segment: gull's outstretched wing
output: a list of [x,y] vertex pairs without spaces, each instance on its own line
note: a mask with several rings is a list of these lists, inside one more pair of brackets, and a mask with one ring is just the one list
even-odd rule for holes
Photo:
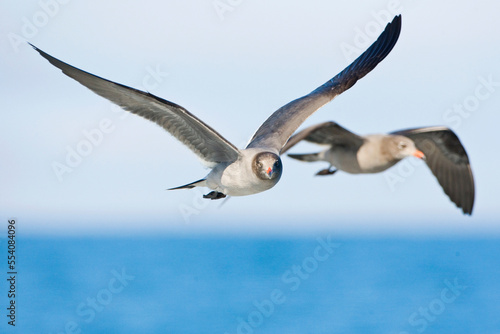
[[38,48],[29,44],[53,65],[61,70],[65,74],[77,81],[99,95],[118,105],[124,109],[156,123],[166,130],[195,153],[204,161],[210,164],[222,162],[231,162],[237,160],[240,154],[238,149],[213,129],[182,107],[176,104],[148,93],[119,84],[94,75],[67,64],[49,55]]
[[289,138],[308,117],[317,110],[335,97],[351,87],[361,78],[367,74],[377,66],[389,53],[393,48],[399,37],[401,28],[401,15],[397,15],[388,25],[376,41],[361,55],[352,63],[341,72],[321,86],[307,95],[290,102],[273,113],[261,126],[256,132],[247,147],[261,147],[279,152],[285,144]]
[[330,121],[311,126],[293,135],[281,150],[281,154],[283,154],[302,140],[322,145],[336,146],[337,145],[351,148],[353,151],[357,151],[364,142],[365,140],[360,136],[344,128],[335,122]]
[[474,180],[467,153],[459,139],[453,131],[445,127],[425,127],[398,131],[391,133],[405,136],[413,140],[417,148],[425,154],[426,159],[426,163],[451,201],[461,208],[464,214],[471,214],[473,209],[475,190]]

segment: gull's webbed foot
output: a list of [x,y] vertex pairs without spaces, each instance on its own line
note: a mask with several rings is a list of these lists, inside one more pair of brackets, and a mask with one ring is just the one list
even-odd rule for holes
[[226,195],[220,192],[215,191],[211,191],[211,192],[205,195],[203,195],[203,198],[214,200],[219,199],[225,198],[226,196]]
[[321,176],[327,175],[331,175],[335,173],[338,170],[336,169],[327,168],[327,169],[320,170],[320,171],[316,173],[316,175]]

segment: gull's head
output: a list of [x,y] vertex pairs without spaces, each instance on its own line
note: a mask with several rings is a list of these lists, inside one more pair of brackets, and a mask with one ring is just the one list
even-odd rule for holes
[[423,152],[417,149],[414,142],[410,138],[403,136],[398,135],[396,136],[392,136],[390,143],[390,147],[389,149],[394,158],[400,160],[410,156],[414,156],[420,159],[425,160],[425,156]]
[[261,152],[256,155],[253,161],[252,168],[255,175],[259,178],[263,180],[273,180],[278,181],[281,175],[282,171],[282,165],[281,160],[279,156],[273,153],[269,152]]

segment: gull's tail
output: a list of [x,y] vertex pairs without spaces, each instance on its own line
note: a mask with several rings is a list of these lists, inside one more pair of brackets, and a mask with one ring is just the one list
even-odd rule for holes
[[317,153],[305,154],[288,154],[289,157],[297,160],[310,162],[317,161],[321,160],[320,154],[321,152]]
[[205,184],[206,179],[200,179],[200,180],[184,185],[172,188],[166,189],[169,190],[186,189],[191,189],[198,186],[206,186],[206,182]]

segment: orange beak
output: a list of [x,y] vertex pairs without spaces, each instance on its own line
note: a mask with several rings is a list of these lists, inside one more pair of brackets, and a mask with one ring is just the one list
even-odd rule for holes
[[425,156],[423,152],[419,150],[417,150],[413,153],[413,157],[414,156],[420,159],[425,160]]
[[269,176],[270,175],[272,171],[272,169],[273,168],[269,167],[266,172]]

